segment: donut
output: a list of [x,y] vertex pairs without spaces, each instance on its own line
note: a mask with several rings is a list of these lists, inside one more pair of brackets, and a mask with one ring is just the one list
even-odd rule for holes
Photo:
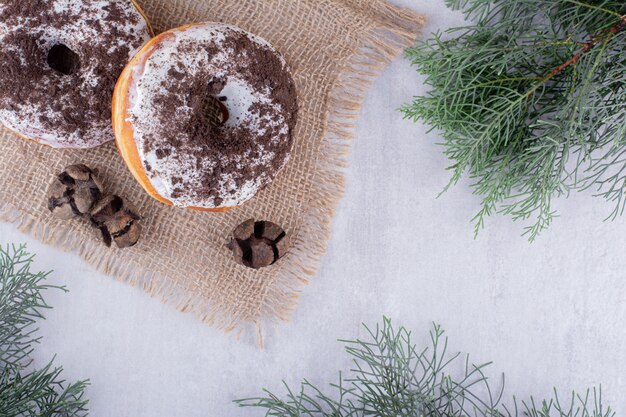
[[293,144],[293,135],[297,120],[298,108],[295,84],[285,59],[266,41],[235,26],[216,23],[196,23],[162,33],[145,45],[131,61],[120,77],[113,97],[113,123],[118,149],[133,175],[150,195],[165,204],[206,211],[224,211],[241,205],[273,181],[289,160]]
[[116,80],[130,59],[151,37],[151,29],[139,8],[129,0],[0,0],[0,100],[0,122],[7,128],[28,139],[56,148],[92,148],[114,139],[111,123],[111,101]]

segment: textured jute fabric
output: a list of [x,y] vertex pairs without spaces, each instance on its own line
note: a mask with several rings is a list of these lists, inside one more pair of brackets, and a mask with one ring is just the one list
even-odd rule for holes
[[[300,110],[293,155],[289,164],[273,184],[244,206],[223,214],[202,213],[168,207],[151,199],[132,178],[112,143],[90,150],[56,150],[41,146],[4,131],[0,140],[0,218],[17,224],[22,230],[47,243],[77,253],[97,269],[118,279],[141,287],[150,294],[206,322],[228,330],[258,329],[258,337],[263,321],[289,318],[302,287],[316,270],[327,245],[333,215],[344,186],[345,156],[366,89],[385,66],[415,40],[424,19],[412,11],[396,9],[382,0],[138,0],[156,33],[191,22],[216,21],[234,24],[265,38],[284,54],[293,71],[298,93]],[[81,220],[61,221],[52,217],[46,207],[46,191],[52,175],[79,161],[99,170],[108,190],[122,196],[137,206],[145,219],[142,239],[136,247],[125,250],[105,247],[96,232]],[[291,236],[292,245],[289,254],[272,267],[256,271],[237,265],[225,245],[233,228],[248,218],[270,220],[283,226]]]

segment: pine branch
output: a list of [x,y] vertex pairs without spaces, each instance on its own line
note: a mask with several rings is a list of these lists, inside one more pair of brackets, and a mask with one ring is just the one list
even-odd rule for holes
[[614,417],[614,411],[603,405],[601,389],[592,389],[582,394],[572,393],[567,402],[562,401],[556,390],[551,398],[538,402],[533,399],[520,403],[514,398],[510,409],[503,404],[504,379],[495,388],[485,374],[485,370],[490,364],[478,366],[470,364],[469,357],[448,353],[448,340],[439,326],[435,325],[430,333],[431,347],[419,351],[411,338],[411,333],[403,327],[395,330],[390,320],[385,318],[382,325],[371,331],[367,326],[368,340],[342,341],[346,346],[346,352],[352,357],[354,366],[347,378],[339,373],[339,382],[329,386],[333,394],[329,394],[305,380],[297,391],[284,384],[287,392],[284,399],[266,390],[264,396],[236,401],[241,407],[252,407],[264,410],[267,416],[294,417],[410,417]]
[[474,192],[482,198],[482,207],[474,218],[476,233],[484,227],[485,218],[497,212],[528,223],[525,232],[532,241],[551,223],[555,215],[552,205],[552,198],[587,189],[595,189],[599,195],[614,203],[613,217],[623,212],[626,187],[626,161],[622,158],[626,139],[626,58],[623,51],[626,46],[626,3],[613,0],[449,0],[447,5],[464,11],[471,24],[467,27],[452,29],[444,35],[440,33],[408,50],[407,55],[432,88],[427,95],[417,98],[402,109],[407,118],[424,121],[443,132],[445,154],[453,161],[451,186],[467,175],[472,181]]
[[64,288],[43,284],[49,273],[34,272],[30,270],[34,257],[26,252],[25,246],[13,247],[0,248],[0,416],[13,417],[31,416],[54,417],[87,416],[86,408],[87,401],[83,399],[86,381],[67,384],[61,378],[62,368],[53,366],[52,361],[42,369],[31,370],[31,357],[34,347],[40,340],[35,326],[38,320],[44,319],[43,311],[50,308],[43,298],[43,292],[52,289],[66,290]]

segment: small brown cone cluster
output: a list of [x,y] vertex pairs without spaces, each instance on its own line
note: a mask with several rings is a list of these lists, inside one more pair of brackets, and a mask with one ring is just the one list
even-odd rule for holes
[[102,186],[98,178],[97,172],[82,164],[68,166],[63,172],[55,177],[50,186],[48,194],[48,208],[56,217],[65,220],[88,214],[92,207],[102,196]]
[[134,246],[139,240],[141,233],[141,218],[134,207],[130,205],[117,195],[108,195],[101,199],[94,207],[91,211],[90,218],[92,222],[101,232],[104,242],[109,247],[113,240],[119,248],[126,248]]
[[120,248],[127,248],[135,245],[139,240],[141,233],[141,217],[135,209],[118,196],[105,194],[97,172],[82,164],[77,164],[68,167],[53,179],[48,191],[48,207],[54,216],[63,220],[68,220],[79,217],[89,219],[92,225],[100,230],[105,244],[109,247],[113,241]]
[[257,221],[251,219],[239,225],[234,231],[230,242],[227,246],[233,253],[236,262],[247,267],[257,269],[272,265],[287,253],[290,241],[286,233],[280,226],[268,221]]

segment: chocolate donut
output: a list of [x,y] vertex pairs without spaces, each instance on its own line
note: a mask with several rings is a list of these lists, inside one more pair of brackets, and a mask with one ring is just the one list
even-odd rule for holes
[[29,139],[57,148],[90,148],[114,139],[111,123],[111,100],[116,80],[129,60],[142,45],[150,39],[150,29],[139,9],[129,0],[0,0],[0,122],[8,128]]
[[213,211],[219,211],[243,204],[271,182],[286,164],[291,152],[298,110],[295,85],[285,60],[268,42],[237,27],[214,23],[203,23],[185,26],[162,34],[146,45],[129,64],[116,87],[113,109],[114,128],[119,150],[133,174],[152,196],[167,204]]

